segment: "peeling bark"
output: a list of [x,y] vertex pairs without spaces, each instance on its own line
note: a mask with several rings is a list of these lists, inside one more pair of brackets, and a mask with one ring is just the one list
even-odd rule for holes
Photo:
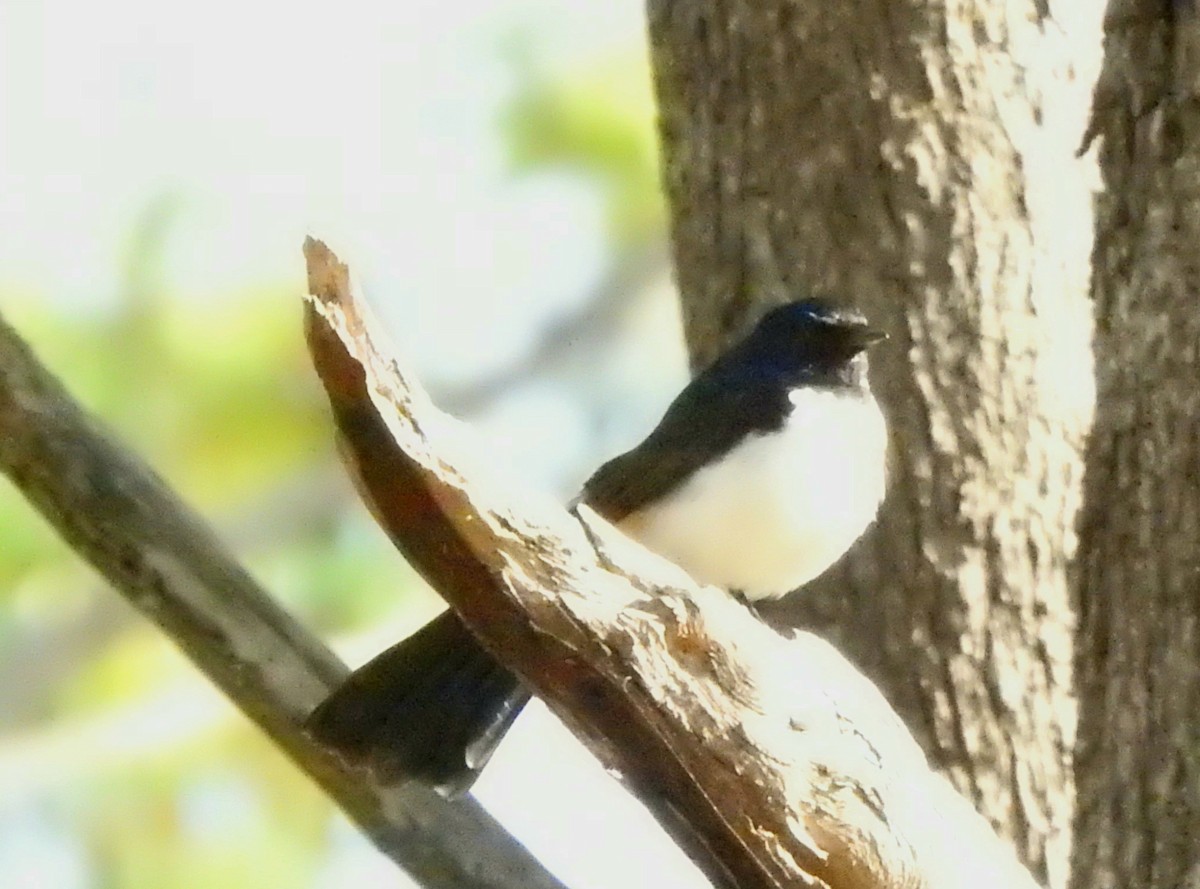
[[807,633],[786,640],[757,621],[742,604],[717,588],[697,588],[681,571],[626,539],[584,506],[575,517],[498,477],[458,424],[434,408],[417,384],[380,350],[383,342],[351,290],[348,271],[321,243],[307,243],[311,297],[306,327],[313,359],[330,399],[348,464],[376,518],[407,558],[450,603],[487,648],[543,698],[610,768],[618,772],[716,884],[747,889],[788,886],[867,887],[1033,887],[1033,881],[969,806],[929,769],[911,736],[869,682],[828,645]]

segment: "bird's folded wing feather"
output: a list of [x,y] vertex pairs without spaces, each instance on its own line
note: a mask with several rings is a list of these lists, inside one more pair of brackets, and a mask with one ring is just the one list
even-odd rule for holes
[[579,499],[610,521],[617,522],[668,495],[686,482],[695,472],[726,454],[748,435],[766,432],[776,427],[787,405],[786,392],[777,385],[751,378],[738,380],[708,380],[701,377],[691,383],[673,402],[656,428],[641,444],[603,464],[584,485]]

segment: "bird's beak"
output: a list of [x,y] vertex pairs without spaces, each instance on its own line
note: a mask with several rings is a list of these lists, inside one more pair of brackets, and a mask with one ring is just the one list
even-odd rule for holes
[[864,350],[888,338],[888,333],[865,325],[853,329],[850,334],[852,344],[860,350]]

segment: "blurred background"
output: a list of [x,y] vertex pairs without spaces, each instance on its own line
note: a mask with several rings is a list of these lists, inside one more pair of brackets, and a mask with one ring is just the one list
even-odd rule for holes
[[[208,518],[261,582],[354,665],[433,615],[439,604],[410,573],[358,503],[335,458],[325,404],[304,353],[299,325],[303,235],[323,237],[350,262],[399,351],[444,408],[469,421],[502,470],[566,498],[597,463],[643,436],[686,375],[665,244],[641,0],[488,0],[272,4],[266,0],[169,5],[142,0],[0,0],[0,311],[79,398]],[[7,483],[0,480],[0,887],[132,889],[410,885],[177,652],[61,544]],[[519,723],[477,788],[480,799],[572,888],[705,885],[651,821],[537,704]]]

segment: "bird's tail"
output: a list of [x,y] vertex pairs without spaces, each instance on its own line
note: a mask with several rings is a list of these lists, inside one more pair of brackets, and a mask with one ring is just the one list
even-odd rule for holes
[[313,712],[306,723],[311,735],[353,763],[369,767],[382,782],[401,782],[412,779],[430,785],[449,798],[462,794],[471,786],[530,696],[517,679],[486,652],[453,612],[449,610],[406,639],[383,652],[355,672]]

